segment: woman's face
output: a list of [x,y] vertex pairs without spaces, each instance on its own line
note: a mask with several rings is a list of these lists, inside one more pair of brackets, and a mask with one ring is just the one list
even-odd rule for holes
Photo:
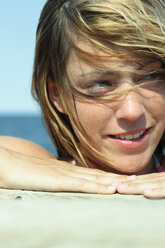
[[[83,153],[90,159],[92,167],[114,172],[130,174],[138,174],[152,172],[152,156],[163,134],[165,125],[165,87],[161,80],[160,84],[160,73],[151,73],[162,67],[161,61],[151,61],[141,58],[141,62],[146,65],[140,66],[132,62],[124,61],[118,58],[110,58],[106,61],[99,61],[107,66],[105,70],[95,68],[81,60],[73,53],[72,53],[69,59],[67,70],[70,82],[79,90],[84,93],[96,96],[104,96],[107,94],[126,90],[124,93],[117,96],[109,96],[106,101],[93,100],[90,102],[75,97],[75,105],[79,121],[89,137],[92,143],[96,145],[103,155],[115,162],[112,166],[103,164],[93,157],[91,152],[87,150],[82,138],[78,136]],[[79,43],[80,47],[85,50],[96,55],[107,55],[102,52],[95,49],[83,43]],[[148,83],[147,86],[132,89],[131,87],[141,83]],[[142,72],[145,68],[145,74],[137,74],[138,71]],[[152,82],[156,80],[157,84]]]

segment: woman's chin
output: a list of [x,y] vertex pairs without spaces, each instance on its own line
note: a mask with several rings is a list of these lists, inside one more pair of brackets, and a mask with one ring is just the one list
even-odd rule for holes
[[87,157],[89,158],[88,163],[89,167],[92,168],[103,170],[107,172],[119,174],[134,175],[148,174],[152,172],[153,170],[153,166],[152,153],[150,152],[150,153],[146,154],[148,153],[143,154],[129,155],[123,156],[123,154],[119,154],[114,156],[111,155],[113,154],[106,154],[106,158],[110,157],[109,161],[104,162],[100,160],[95,159],[92,157]]
[[127,165],[121,167],[115,168],[117,169],[113,168],[115,169],[117,173],[121,174],[134,175],[138,175],[147,174],[152,172],[153,168],[151,165],[144,165],[140,164],[139,167],[136,163],[136,166],[133,166],[131,163],[130,167],[128,163]]
[[153,170],[153,166],[152,159],[151,161],[144,164],[144,160],[143,162],[137,161],[139,162],[124,161],[124,164],[122,161],[112,165],[103,165],[101,169],[102,169],[108,172],[120,174],[133,175],[138,175],[151,173]]

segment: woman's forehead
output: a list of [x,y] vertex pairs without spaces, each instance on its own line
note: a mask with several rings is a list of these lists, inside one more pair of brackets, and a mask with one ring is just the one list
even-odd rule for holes
[[[113,71],[117,71],[119,72],[123,70],[139,70],[142,66],[136,61],[141,62],[143,62],[144,66],[149,64],[154,61],[156,61],[157,60],[150,57],[150,58],[146,56],[146,59],[139,54],[133,56],[131,60],[120,58],[117,54],[120,52],[125,54],[130,52],[130,49],[120,47],[116,48],[113,45],[112,52],[108,51],[108,54],[107,52],[93,46],[84,42],[77,42],[76,46],[87,53],[88,53],[95,56],[95,60],[97,57],[97,61],[93,61],[93,65],[91,62],[89,63],[81,58],[79,56],[76,52],[72,51],[71,51],[67,64],[67,72],[68,76],[71,81],[77,80],[77,76],[81,78],[85,76],[93,73],[94,74],[99,73],[99,71],[103,71],[103,68],[107,70]],[[99,66],[99,59],[100,61],[100,68],[98,68]]]
[[[97,48],[91,44],[86,42],[81,42],[81,41],[76,43],[76,46],[80,49],[86,53],[88,53],[93,56],[98,57],[96,58],[101,61],[99,62],[102,63],[107,63],[107,62],[111,64],[112,67],[114,63],[121,62],[121,59],[114,57],[115,55],[115,53],[108,53],[98,48]],[[81,58],[80,58],[79,54],[72,50],[69,57],[67,64],[67,73],[69,74],[73,72],[76,72],[81,73],[90,71],[93,67],[94,70],[95,65],[95,60],[92,65],[92,63],[87,63],[87,61]],[[109,57],[113,56],[112,57],[112,58]],[[97,62],[98,62],[100,61],[96,61]]]

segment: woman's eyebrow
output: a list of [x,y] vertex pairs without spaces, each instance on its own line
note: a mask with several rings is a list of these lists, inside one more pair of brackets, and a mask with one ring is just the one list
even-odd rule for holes
[[150,60],[146,62],[144,61],[142,65],[138,65],[136,68],[136,70],[140,70],[145,68],[149,68],[149,67],[154,65],[157,64],[155,65],[159,64],[161,66],[162,65],[162,61],[156,60],[152,60],[154,59]]
[[115,73],[115,72],[107,70],[103,70],[97,69],[96,70],[92,70],[88,72],[80,74],[81,79],[83,77],[87,77],[93,75],[99,74],[100,75],[114,75]]
[[[77,76],[81,78],[81,79],[84,78],[96,75],[114,75],[119,72],[113,70],[113,71],[101,69],[96,69],[89,71],[90,72],[83,73]],[[145,62],[141,65],[137,65],[134,69],[135,71],[140,70],[141,70],[150,66],[156,63],[157,62],[159,62],[154,60],[150,60],[146,62]]]

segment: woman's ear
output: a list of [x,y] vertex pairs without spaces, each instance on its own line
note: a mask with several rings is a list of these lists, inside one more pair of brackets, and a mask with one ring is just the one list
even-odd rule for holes
[[52,104],[57,108],[59,112],[64,113],[65,113],[60,97],[57,89],[55,85],[49,77],[48,79],[48,90],[49,98]]

